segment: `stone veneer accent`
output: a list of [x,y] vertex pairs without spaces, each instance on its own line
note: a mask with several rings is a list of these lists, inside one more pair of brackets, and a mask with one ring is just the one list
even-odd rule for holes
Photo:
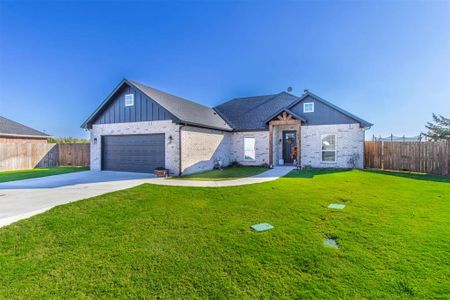
[[230,133],[222,131],[188,126],[183,126],[181,129],[181,141],[182,173],[183,175],[205,171],[213,169],[215,160],[220,160],[226,167],[230,162]]
[[[171,174],[179,175],[179,125],[175,124],[169,120],[164,121],[131,122],[125,123],[103,124],[94,124],[92,129],[90,129],[91,153],[91,170],[101,170],[101,136],[106,135],[121,135],[144,134],[149,134],[164,133],[166,141],[165,152],[165,166]],[[97,143],[94,144],[94,138],[97,138]],[[173,140],[168,139],[171,135]]]
[[[243,165],[256,166],[269,163],[269,131],[255,131],[253,132],[233,132],[231,135],[230,160],[235,161]],[[255,137],[256,159],[253,161],[248,161],[244,160],[244,137]]]
[[[315,168],[330,168],[335,167],[344,168],[351,167],[348,163],[348,161],[354,153],[359,154],[359,159],[356,165],[357,168],[363,168],[364,150],[364,136],[365,132],[363,128],[360,128],[359,124],[341,124],[339,125],[329,125],[307,126],[302,126],[301,131],[302,135],[301,142],[301,160],[302,166],[308,165]],[[336,162],[321,162],[321,136],[325,134],[336,134]]]

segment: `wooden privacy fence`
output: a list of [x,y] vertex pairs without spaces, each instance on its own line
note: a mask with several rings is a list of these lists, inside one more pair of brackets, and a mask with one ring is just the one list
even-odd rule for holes
[[375,141],[365,141],[364,157],[365,167],[370,168],[390,170],[400,170],[418,172],[442,175],[449,175],[450,169],[450,141],[444,142],[397,142]]
[[0,171],[27,169],[31,169],[37,167],[46,167],[65,166],[69,165],[76,166],[89,166],[90,160],[90,144],[86,143],[82,144],[71,143],[71,144],[37,143],[2,143],[0,146]]
[[90,166],[90,143],[67,143],[65,144],[58,144],[59,148],[59,165],[85,166]]

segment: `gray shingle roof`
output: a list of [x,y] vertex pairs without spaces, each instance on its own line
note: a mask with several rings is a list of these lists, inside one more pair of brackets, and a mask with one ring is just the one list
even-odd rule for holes
[[267,128],[266,121],[276,112],[288,107],[291,104],[299,98],[286,92],[282,92],[278,94],[252,97],[238,98],[231,100],[220,105],[215,108],[226,121],[230,123],[235,130],[243,131],[248,130],[263,130]]
[[[81,126],[86,129],[90,123],[94,120],[103,107],[107,105],[114,93],[124,84],[128,84],[133,86],[145,94],[167,110],[182,123],[209,128],[231,131],[267,130],[267,120],[277,112],[284,110],[289,112],[294,115],[290,109],[299,102],[309,96],[344,114],[358,122],[364,127],[370,127],[372,124],[358,117],[307,91],[302,96],[298,97],[287,92],[283,92],[276,94],[251,97],[237,98],[231,100],[213,108],[208,107],[186,99],[172,95],[131,80],[124,79],[115,90]],[[294,117],[307,121],[299,116]]]
[[[267,129],[267,123],[269,118],[273,117],[276,112],[287,111],[299,102],[308,96],[310,96],[316,100],[321,102],[333,108],[358,122],[364,127],[370,127],[372,124],[340,108],[326,100],[308,91],[306,91],[302,96],[298,97],[286,92],[282,92],[278,94],[252,97],[239,98],[233,99],[214,108],[233,128],[233,129],[238,131],[255,130],[263,130]],[[295,116],[300,119],[302,117],[297,116]]]
[[172,95],[131,80],[124,79],[116,88],[100,105],[81,126],[83,128],[88,128],[90,123],[94,121],[99,113],[110,101],[115,92],[122,86],[126,84],[133,86],[152,99],[167,110],[181,122],[186,124],[228,131],[232,131],[232,129],[222,117],[213,109],[186,99]]
[[211,108],[180,97],[175,96],[130,80],[127,81],[133,85],[166,109],[181,121],[181,122],[190,124],[231,131],[232,129],[222,117],[217,114],[215,110]]
[[0,135],[12,136],[27,137],[50,137],[50,136],[44,133],[24,125],[6,118],[1,116],[0,117]]

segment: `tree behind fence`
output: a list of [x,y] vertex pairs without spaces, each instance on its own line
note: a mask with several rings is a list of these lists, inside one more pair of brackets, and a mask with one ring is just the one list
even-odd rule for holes
[[89,166],[90,160],[90,146],[88,143],[82,144],[65,144],[43,143],[31,144],[33,143],[4,143],[0,145],[0,171],[27,169],[31,169],[35,167],[50,167],[71,165],[74,166]]
[[450,153],[450,142],[397,142],[375,141],[365,141],[365,167],[370,168],[390,170],[400,170],[435,174],[444,175],[448,175],[450,166],[449,157]]

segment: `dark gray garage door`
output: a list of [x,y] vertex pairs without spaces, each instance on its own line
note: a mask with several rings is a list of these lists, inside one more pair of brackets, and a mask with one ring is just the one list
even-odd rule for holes
[[106,136],[102,136],[102,169],[106,170],[123,171],[148,173],[153,172],[156,167],[165,167],[165,138],[164,134],[153,134],[151,135],[128,135]]

